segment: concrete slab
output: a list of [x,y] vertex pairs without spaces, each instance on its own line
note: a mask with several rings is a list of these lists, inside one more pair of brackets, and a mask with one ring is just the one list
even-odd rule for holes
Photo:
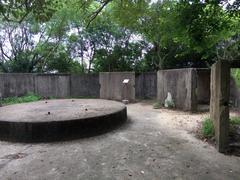
[[64,138],[70,135],[85,135],[89,131],[114,125],[126,120],[126,109],[125,105],[119,102],[96,99],[65,99],[63,100],[52,100],[12,105],[3,107],[0,108],[0,139],[3,139],[17,141],[35,141],[54,140],[60,138]]

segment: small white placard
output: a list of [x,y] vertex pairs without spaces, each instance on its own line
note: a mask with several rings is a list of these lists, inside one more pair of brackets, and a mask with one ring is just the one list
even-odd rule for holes
[[123,82],[125,84],[127,84],[129,81],[129,79],[124,79]]

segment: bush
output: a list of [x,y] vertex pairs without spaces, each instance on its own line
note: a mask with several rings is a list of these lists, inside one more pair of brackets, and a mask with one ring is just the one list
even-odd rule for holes
[[206,118],[202,123],[202,134],[204,138],[212,138],[214,135],[215,134],[214,129],[213,121],[209,118]]
[[[214,130],[214,126],[213,122],[210,118],[206,118],[202,123],[202,126],[201,133],[203,137],[208,139],[213,137],[215,133]],[[240,125],[240,117],[231,117],[230,120],[230,127],[231,125],[233,126]]]

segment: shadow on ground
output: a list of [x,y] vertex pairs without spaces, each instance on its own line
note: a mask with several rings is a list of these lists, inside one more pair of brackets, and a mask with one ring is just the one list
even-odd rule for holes
[[230,138],[229,152],[228,150],[227,154],[232,155],[239,156],[240,158],[240,125],[234,125],[236,126],[231,126],[230,129],[230,134],[229,132],[230,137],[229,140]]

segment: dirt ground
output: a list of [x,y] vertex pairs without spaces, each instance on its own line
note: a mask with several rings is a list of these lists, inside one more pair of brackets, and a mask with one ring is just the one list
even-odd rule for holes
[[185,112],[162,109],[153,109],[150,103],[143,103],[128,104],[128,121],[119,128],[104,134],[93,137],[63,142],[32,144],[11,143],[0,141],[0,179],[22,180],[35,179],[57,180],[78,179],[95,179],[110,180],[115,179],[119,180],[132,179],[143,180],[176,179],[195,179],[204,180],[209,179],[224,180],[233,179],[235,180],[240,178],[240,157],[226,155],[218,153],[213,146],[196,138],[194,133],[197,128],[199,122],[209,115],[205,113],[192,114]]

